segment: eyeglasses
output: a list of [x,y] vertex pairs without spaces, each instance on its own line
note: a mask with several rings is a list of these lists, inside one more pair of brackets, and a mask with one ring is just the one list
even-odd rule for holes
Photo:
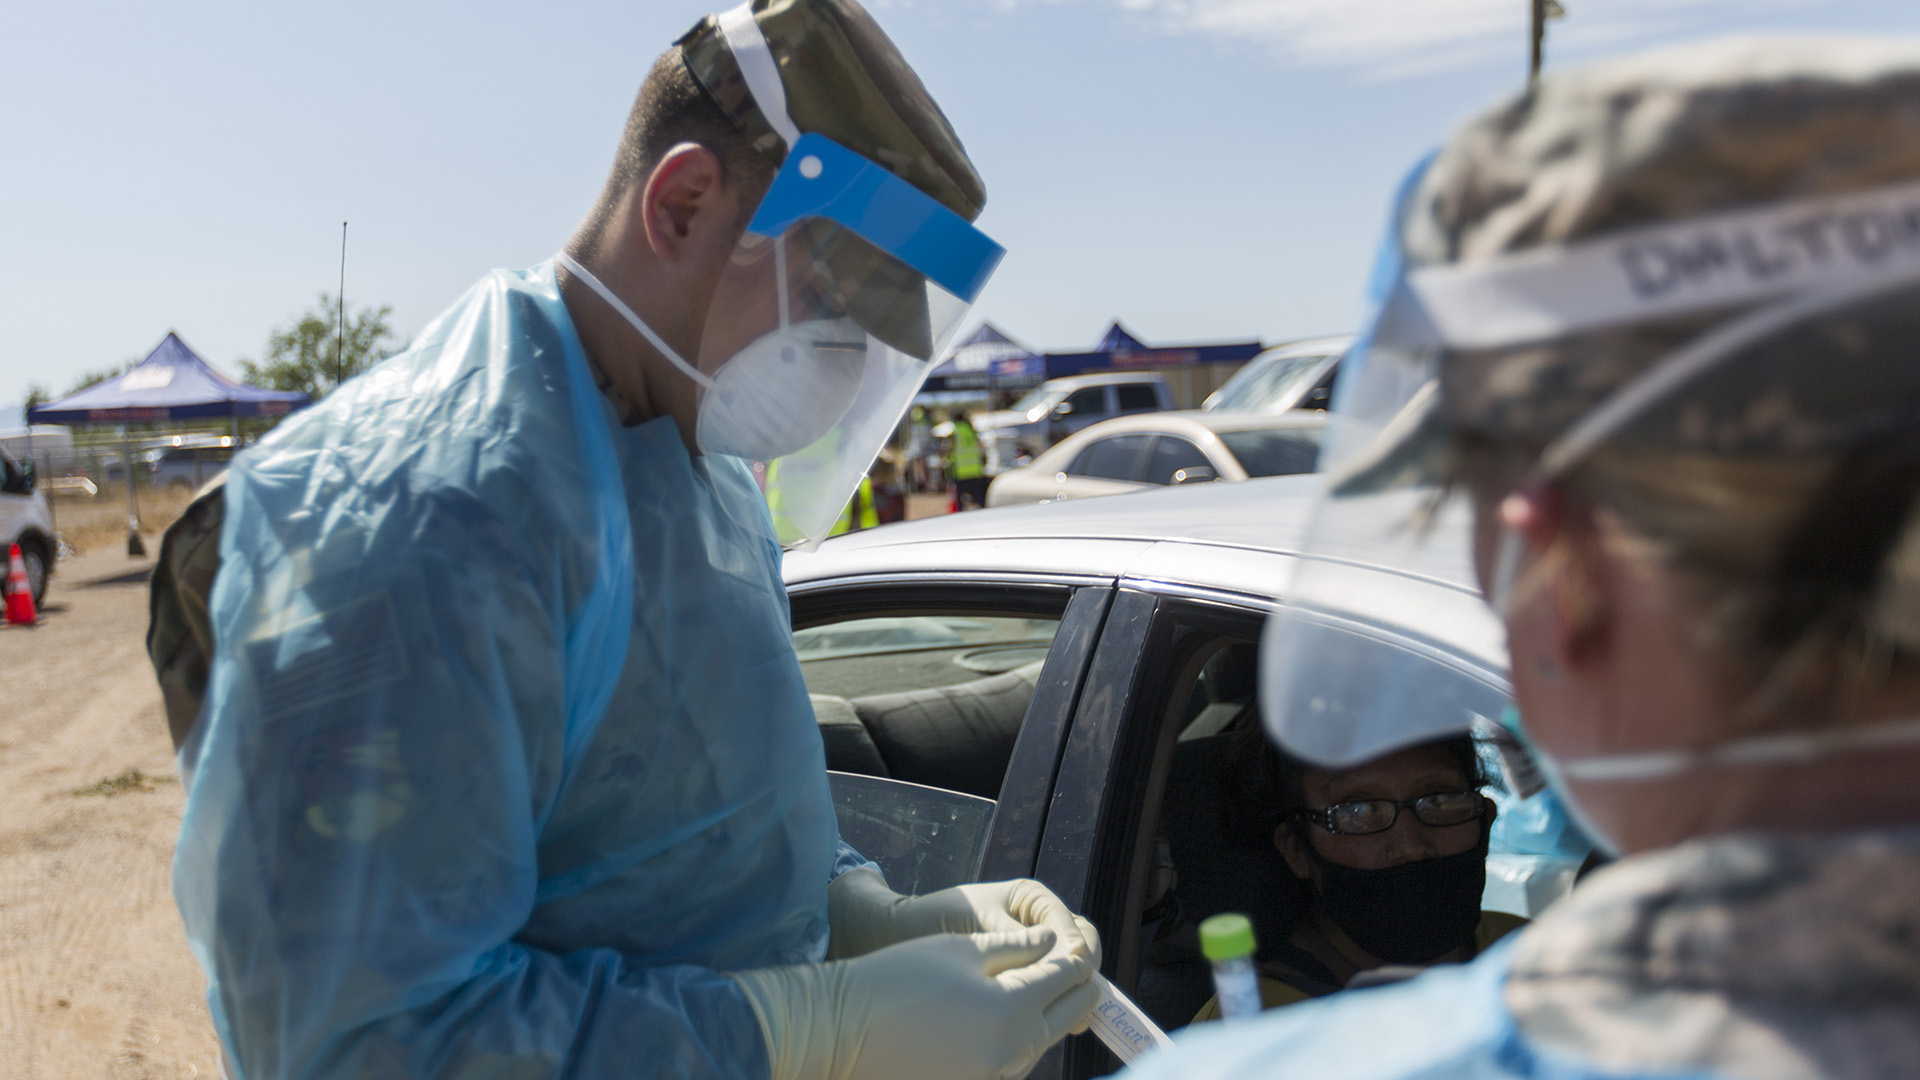
[[1484,817],[1485,802],[1478,790],[1429,794],[1406,802],[1384,799],[1346,801],[1324,808],[1302,811],[1297,817],[1317,825],[1329,833],[1345,835],[1367,835],[1383,832],[1393,827],[1402,809],[1410,809],[1422,824],[1432,827],[1460,825]]

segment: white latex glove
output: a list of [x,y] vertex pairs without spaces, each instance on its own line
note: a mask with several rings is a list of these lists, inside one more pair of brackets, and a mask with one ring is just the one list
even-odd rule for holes
[[756,1011],[769,1050],[772,1080],[1007,1080],[1025,1075],[1052,1044],[1086,1020],[1098,997],[1090,966],[1079,958],[1050,956],[1057,942],[1049,929],[1028,929],[1010,932],[930,936],[903,942],[852,960],[730,973]]
[[1102,962],[1099,935],[1090,922],[1072,913],[1061,900],[1041,883],[1028,879],[963,885],[922,896],[903,896],[892,891],[877,873],[864,868],[844,873],[828,887],[828,910],[831,931],[829,957],[834,960],[856,956],[902,941],[933,934],[1008,931],[1043,926],[1053,931],[1057,940],[1052,957],[1075,956],[1097,970]]

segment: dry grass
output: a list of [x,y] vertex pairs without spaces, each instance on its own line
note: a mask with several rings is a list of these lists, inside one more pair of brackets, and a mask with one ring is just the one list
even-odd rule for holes
[[153,792],[157,784],[175,784],[179,783],[178,777],[150,775],[131,767],[116,775],[103,779],[85,787],[74,789],[71,794],[78,797],[95,796],[110,797],[131,792]]
[[[124,487],[115,485],[103,488],[95,497],[57,496],[53,501],[56,531],[78,553],[104,548],[116,548],[125,545],[127,526],[126,494]],[[141,490],[137,494],[142,534],[151,541],[156,541],[160,533],[177,519],[191,501],[191,492]]]

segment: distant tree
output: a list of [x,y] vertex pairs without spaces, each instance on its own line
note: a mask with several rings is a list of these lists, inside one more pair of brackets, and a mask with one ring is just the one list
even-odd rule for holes
[[27,410],[31,410],[45,404],[51,400],[50,392],[44,384],[36,383],[29,383],[23,407]]
[[391,305],[347,310],[343,334],[336,331],[337,302],[334,296],[322,291],[314,308],[298,316],[292,323],[271,333],[262,364],[243,358],[240,362],[246,382],[273,389],[304,391],[317,401],[348,379],[407,347],[389,325]]

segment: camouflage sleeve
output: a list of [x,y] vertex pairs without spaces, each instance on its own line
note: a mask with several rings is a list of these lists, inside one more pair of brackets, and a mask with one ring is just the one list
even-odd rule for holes
[[204,489],[164,534],[150,585],[150,622],[146,647],[161,687],[169,731],[176,752],[186,740],[200,712],[207,686],[214,642],[208,604],[220,563],[219,540],[224,516],[224,475]]

